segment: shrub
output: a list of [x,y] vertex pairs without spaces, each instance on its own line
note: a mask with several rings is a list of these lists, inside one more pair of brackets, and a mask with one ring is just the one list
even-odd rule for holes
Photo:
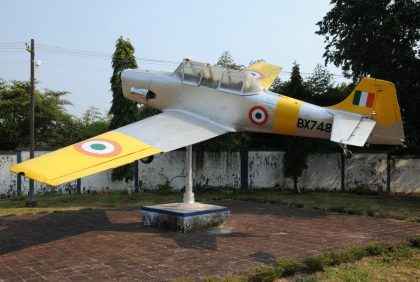
[[345,213],[346,211],[344,207],[342,206],[335,206],[328,208],[328,211],[341,213]]
[[[367,256],[367,253],[365,249],[361,247],[353,247],[349,249],[349,250],[341,252],[338,255],[340,262],[340,263],[353,262],[362,259],[362,258]],[[333,265],[337,265],[336,261]]]
[[261,265],[256,267],[251,271],[251,272],[249,276],[249,281],[258,282],[270,282],[281,276],[281,275],[276,268],[268,265]]
[[226,188],[222,189],[222,192],[225,198],[230,198],[235,194],[235,190],[234,189],[229,187],[224,187]]
[[303,261],[309,271],[323,271],[326,267],[339,265],[343,263],[351,262],[359,260],[367,255],[367,251],[363,248],[359,247],[353,247],[348,250],[343,251],[339,252],[332,252],[317,256],[307,258]]
[[119,200],[119,198],[118,194],[104,194],[103,197],[104,202],[108,205],[109,205],[113,206],[117,204]]
[[402,259],[407,258],[413,255],[414,251],[412,247],[409,244],[405,243],[406,244],[401,244],[397,246],[393,247],[389,247],[389,252],[385,253],[383,260],[385,262],[391,262],[393,261]]
[[389,251],[389,247],[387,245],[380,243],[373,243],[371,244],[370,244],[365,248],[367,255],[371,256],[375,256],[382,255]]
[[324,258],[321,256],[314,256],[304,259],[303,263],[305,264],[307,269],[312,272],[321,271],[323,271],[326,266],[325,263]]
[[277,272],[281,274],[283,276],[289,276],[294,274],[297,272],[302,270],[303,268],[303,266],[297,262],[296,261],[282,258],[278,258],[275,263],[275,267],[277,268]]
[[420,248],[420,236],[416,236],[418,237],[412,237],[408,239],[408,244],[409,242],[410,246],[417,248]]
[[165,184],[159,184],[158,187],[158,193],[163,194],[168,194],[173,191],[172,190],[171,182],[167,179],[164,183]]

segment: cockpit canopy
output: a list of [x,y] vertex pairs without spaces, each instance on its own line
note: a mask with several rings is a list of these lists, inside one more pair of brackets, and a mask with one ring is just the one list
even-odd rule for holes
[[256,78],[241,71],[228,69],[218,66],[213,66],[205,63],[197,62],[185,59],[175,71],[174,74],[182,80],[184,84],[207,87],[239,95],[249,95],[256,94],[264,90],[263,88]]

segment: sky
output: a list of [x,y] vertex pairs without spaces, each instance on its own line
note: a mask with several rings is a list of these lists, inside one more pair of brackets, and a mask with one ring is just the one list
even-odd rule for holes
[[[105,114],[111,106],[112,96],[110,89],[110,78],[112,74],[111,59],[108,55],[114,53],[116,40],[121,36],[128,38],[136,49],[135,56],[144,59],[138,62],[140,68],[156,70],[173,71],[183,58],[215,64],[223,51],[229,51],[237,64],[248,65],[251,60],[261,59],[284,68],[279,78],[286,81],[295,60],[299,65],[302,73],[311,73],[318,63],[324,63],[323,55],[325,46],[323,37],[315,34],[317,24],[330,9],[329,0],[261,0],[257,1],[241,0],[213,0],[209,1],[165,0],[148,1],[144,0],[68,0],[64,1],[52,0],[7,0],[2,2],[2,15],[0,19],[0,79],[9,80],[29,80],[30,75],[29,54],[25,49],[25,42],[29,43],[31,38],[35,39],[36,60],[41,60],[41,65],[36,69],[37,89],[48,89],[71,92],[67,97],[74,105],[67,108],[72,115],[80,116],[93,105]],[[72,57],[61,52],[52,52],[51,46],[95,52],[93,57],[71,51]],[[342,75],[341,70],[331,65],[327,65],[331,73]],[[346,81],[342,76],[335,76],[337,82]],[[149,59],[164,61],[159,63],[147,61]]]

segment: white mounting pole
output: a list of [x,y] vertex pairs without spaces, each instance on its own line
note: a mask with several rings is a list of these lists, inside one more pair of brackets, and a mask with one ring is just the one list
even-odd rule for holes
[[186,147],[186,169],[187,173],[186,182],[186,187],[183,199],[183,203],[186,204],[193,204],[195,201],[194,197],[194,193],[192,192],[193,188],[192,166],[192,145],[190,145]]

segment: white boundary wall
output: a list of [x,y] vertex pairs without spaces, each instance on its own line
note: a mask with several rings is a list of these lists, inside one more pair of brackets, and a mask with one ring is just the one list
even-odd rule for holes
[[387,154],[367,154],[354,154],[352,158],[345,160],[345,166],[346,170],[345,177],[345,185],[347,189],[355,189],[359,187],[364,187],[376,191],[386,191],[387,179]]
[[283,160],[284,152],[274,151],[250,151],[248,157],[248,182],[249,188],[254,189],[271,188],[288,189],[294,186],[292,180],[283,176]]
[[[394,158],[387,162],[387,154],[354,154],[352,158],[344,161],[344,182],[346,190],[361,188],[377,191],[387,191],[387,174],[388,162],[390,165],[390,191],[394,193],[420,193],[420,158],[402,159]],[[241,160],[239,152],[194,152],[193,158],[194,182],[194,187],[231,187],[240,189],[241,183]],[[147,165],[139,162],[139,179],[141,183],[140,190],[153,190],[168,181],[174,190],[181,190],[185,185],[185,151],[175,151],[169,153],[157,155],[152,163]],[[283,152],[275,151],[249,151],[248,156],[248,188],[253,189],[292,189],[293,183],[291,179],[283,176]],[[323,190],[338,191],[342,189],[341,162],[341,155],[337,153],[309,155],[307,162],[308,167],[299,179],[299,188],[307,190]],[[126,191],[134,189],[134,182],[116,181],[111,181],[111,169],[81,179],[81,191],[85,193],[92,191]],[[19,153],[0,153],[0,197],[16,194],[18,185],[18,176],[9,172],[10,167],[17,162]],[[41,194],[56,192],[66,193],[70,190],[76,191],[77,181],[73,181],[56,187],[51,187],[47,185],[35,182],[36,193]],[[21,188],[22,194],[27,194],[29,182],[26,178],[21,177]],[[29,158],[29,152],[22,152],[20,156],[23,161]],[[36,157],[47,152],[36,152]]]
[[[240,188],[240,158],[239,153],[235,152],[230,153],[224,152],[217,153],[209,152],[194,152],[193,157],[193,165],[194,187],[229,187]],[[181,151],[176,151],[168,153],[157,155],[151,164],[146,164],[139,162],[139,178],[141,182],[141,188],[144,190],[155,190],[158,184],[163,184],[168,180],[171,184],[174,190],[180,190],[185,187],[185,152]]]
[[391,183],[391,191],[395,193],[420,193],[420,159],[395,159],[391,161],[391,168],[392,172]]
[[6,195],[11,194],[15,191],[17,190],[17,176],[9,172],[11,166],[15,164],[17,161],[17,156],[15,155],[0,155],[0,196],[2,195]]

